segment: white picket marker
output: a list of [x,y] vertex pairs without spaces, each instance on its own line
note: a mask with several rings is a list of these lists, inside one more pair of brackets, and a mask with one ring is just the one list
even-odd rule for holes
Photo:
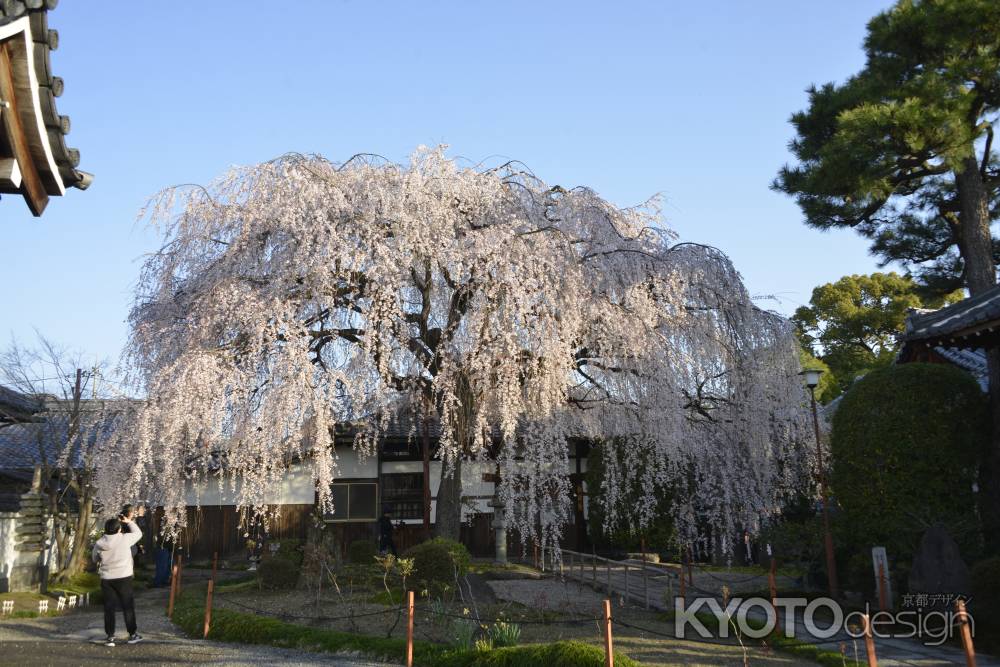
[[49,600],[38,600],[38,613],[43,614],[48,612]]
[[68,608],[72,609],[77,606],[78,599],[78,595],[70,595],[67,604]]
[[7,614],[11,614],[13,610],[14,604],[14,600],[4,600],[2,606],[2,614],[6,615]]
[[64,611],[66,606],[66,598],[64,597],[59,597],[57,600],[57,611]]

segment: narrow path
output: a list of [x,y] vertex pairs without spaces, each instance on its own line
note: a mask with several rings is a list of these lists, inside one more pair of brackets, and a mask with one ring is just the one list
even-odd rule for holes
[[[371,662],[363,658],[212,641],[196,640],[185,636],[166,619],[166,590],[154,589],[137,593],[136,607],[139,630],[145,641],[134,645],[121,642],[113,648],[103,646],[103,612],[96,606],[71,612],[61,616],[32,619],[10,619],[0,622],[0,666],[80,665],[93,666],[112,664],[165,665],[211,665],[217,667],[282,664],[294,667],[311,667],[315,665],[346,667],[390,667],[389,663]],[[117,619],[117,637],[122,641],[126,635],[120,612]]]

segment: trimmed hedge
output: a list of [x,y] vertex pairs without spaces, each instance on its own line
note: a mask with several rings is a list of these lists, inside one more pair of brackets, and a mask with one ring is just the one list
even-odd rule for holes
[[[388,639],[296,625],[274,619],[216,607],[213,611],[209,638],[225,642],[264,645],[330,653],[357,652],[369,657],[397,661],[405,660],[406,641],[401,639]],[[501,648],[488,651],[460,651],[422,641],[414,641],[414,664],[420,666],[468,667],[601,667],[605,664],[603,649],[572,641]],[[201,638],[203,630],[205,586],[198,586],[184,591],[175,608],[173,621],[189,636]],[[621,654],[616,654],[614,663],[620,667],[639,667],[638,663]]]
[[970,611],[975,621],[977,650],[1000,651],[1000,557],[993,557],[976,563],[972,568],[970,574],[972,594],[970,604]]
[[[894,366],[869,372],[847,391],[832,420],[832,492],[842,511],[838,520],[843,533],[837,543],[843,548],[867,553],[873,545],[884,545],[890,555],[908,562],[926,525],[941,522],[951,527],[965,557],[974,556],[980,547],[974,509],[977,500],[972,488],[977,479],[977,466],[989,443],[990,421],[988,402],[975,379],[963,371],[950,365],[913,363]],[[864,580],[871,579],[870,560]]]
[[436,589],[454,585],[456,567],[459,578],[468,572],[471,559],[470,555],[466,547],[460,543],[446,538],[437,537],[414,546],[405,552],[404,557],[414,558],[414,578],[419,581],[425,582],[431,587]]

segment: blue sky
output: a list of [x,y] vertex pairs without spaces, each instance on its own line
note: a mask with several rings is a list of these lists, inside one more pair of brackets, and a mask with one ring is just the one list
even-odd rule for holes
[[126,317],[143,254],[158,247],[158,236],[135,223],[136,213],[150,195],[171,184],[206,182],[232,165],[262,161],[289,151],[316,152],[338,161],[358,152],[373,152],[401,162],[419,145],[449,144],[451,153],[477,161],[497,155],[520,159],[550,184],[588,185],[613,202],[628,206],[661,192],[667,223],[685,239],[712,244],[729,253],[753,294],[775,294],[783,300],[771,306],[786,314],[808,299],[814,285],[876,269],[863,241],[848,231],[822,233],[806,228],[793,201],[767,187],[779,167],[788,160],[789,114],[805,106],[807,85],[846,78],[862,66],[865,21],[891,4],[885,1],[850,0],[834,3],[769,0],[765,2],[361,2],[357,1],[96,3],[79,0],[61,3],[48,20],[61,36],[51,67],[67,84],[58,109],[73,118],[68,143],[82,150],[81,168],[97,176],[90,190],[53,199],[42,219],[33,219],[19,197],[0,201],[0,283],[4,288],[0,335],[31,342],[34,328],[65,344],[115,361],[127,335]]

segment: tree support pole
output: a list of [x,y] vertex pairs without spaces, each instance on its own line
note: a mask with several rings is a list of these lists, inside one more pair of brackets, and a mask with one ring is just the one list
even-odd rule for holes
[[414,612],[415,608],[414,601],[414,591],[407,591],[407,611],[408,615],[407,630],[406,667],[413,667],[413,646],[414,624]]
[[604,625],[604,633],[606,657],[605,663],[606,667],[614,667],[613,645],[611,619],[611,604],[610,599],[605,599],[603,603]]
[[878,667],[878,666],[874,642],[871,630],[870,618],[869,618],[868,614],[863,614],[862,619],[864,631],[864,636],[868,667]]
[[210,629],[212,609],[212,604],[214,588],[214,580],[210,579],[208,583],[205,610],[204,625],[203,638],[207,639]]

